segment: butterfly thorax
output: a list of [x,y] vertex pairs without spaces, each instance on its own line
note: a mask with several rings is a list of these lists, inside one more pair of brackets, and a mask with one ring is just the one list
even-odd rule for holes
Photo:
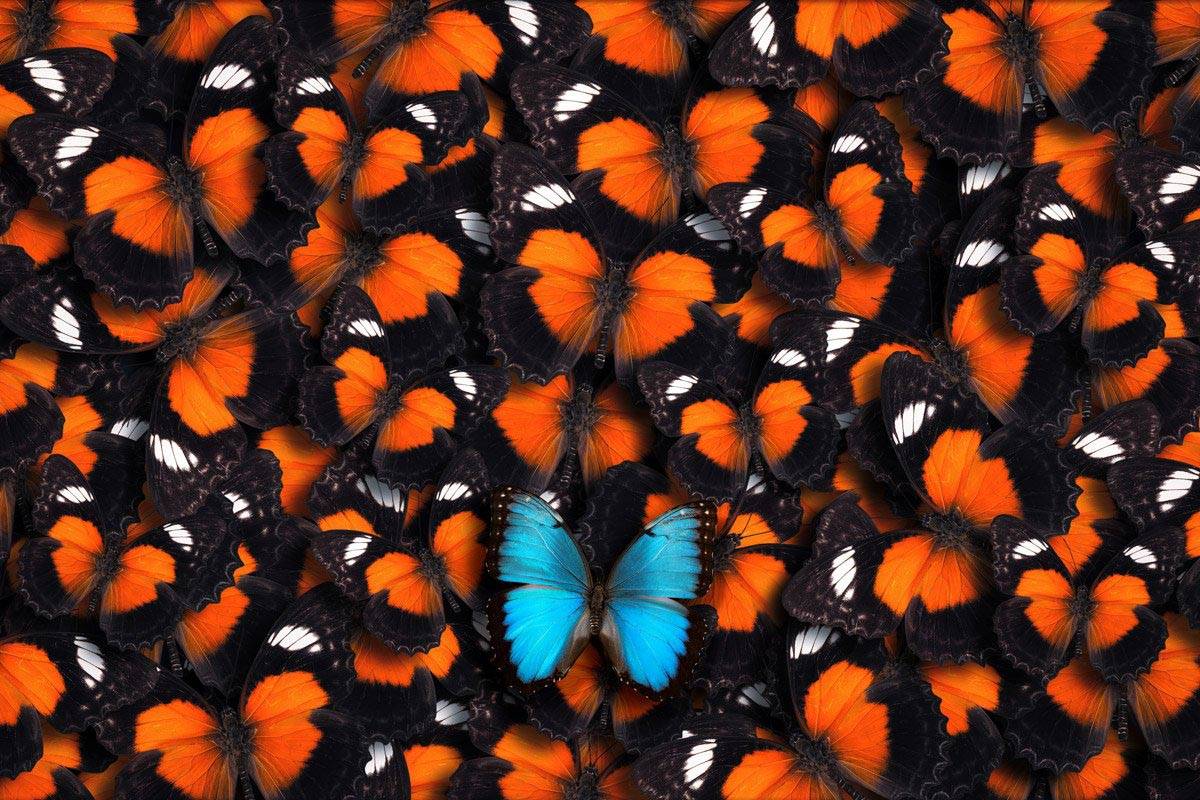
[[1028,70],[1036,60],[1038,55],[1040,36],[1038,32],[1033,29],[1019,16],[1015,14],[1008,14],[1004,24],[1005,32],[999,43],[999,50],[1013,63],[1020,66],[1028,75]]
[[1117,136],[1115,150],[1126,150],[1137,149],[1152,143],[1152,139],[1144,134],[1138,125],[1128,115],[1122,115],[1117,122],[1116,129]]
[[1067,604],[1069,610],[1073,618],[1077,620],[1082,621],[1089,619],[1093,613],[1096,607],[1096,602],[1092,597],[1089,589],[1084,586],[1075,590],[1073,595]]
[[381,240],[378,236],[365,232],[348,234],[344,239],[343,260],[343,275],[346,281],[359,286],[364,278],[378,267],[384,261],[380,250]]
[[188,358],[194,354],[199,345],[202,331],[205,325],[205,320],[190,318],[186,318],[170,326],[166,330],[165,337],[155,352],[155,357],[159,364],[166,364],[178,357]]
[[752,405],[748,403],[739,408],[737,419],[734,424],[734,428],[740,435],[743,441],[752,442],[757,441],[762,428],[762,421],[754,411]]
[[934,534],[935,541],[939,547],[946,549],[965,549],[971,546],[975,539],[975,526],[961,515],[956,509],[946,513],[933,511],[922,514],[919,520],[922,527]]
[[200,175],[189,167],[177,156],[172,155],[167,160],[167,178],[163,187],[164,191],[173,202],[183,208],[192,209],[197,207],[202,197],[202,185]]
[[246,773],[246,756],[251,750],[252,730],[242,720],[232,707],[224,707],[221,713],[221,724],[216,736],[216,745],[228,763],[236,764],[240,773]]
[[52,5],[51,0],[29,0],[23,10],[14,15],[17,36],[23,44],[27,53],[33,53],[44,49],[50,37],[58,26],[57,20],[51,14]]
[[933,357],[934,361],[949,383],[956,385],[970,377],[969,365],[965,354],[951,345],[948,341],[940,336],[932,336],[927,343],[927,348]]
[[596,581],[590,589],[587,600],[589,632],[591,636],[598,636],[601,631],[607,603],[607,594],[604,584]]
[[1087,302],[1094,298],[1101,288],[1103,272],[1111,265],[1111,260],[1104,256],[1097,256],[1089,259],[1086,267],[1079,277],[1078,288],[1078,294],[1081,302]]
[[714,573],[721,573],[730,569],[733,563],[733,556],[741,542],[741,535],[732,533],[728,533],[717,538],[713,550],[713,565],[712,569]]
[[813,224],[826,238],[830,242],[835,244],[843,258],[852,265],[855,261],[855,253],[845,235],[840,214],[824,200],[813,200],[810,205],[810,210],[813,215]]
[[122,531],[109,530],[105,532],[102,542],[102,548],[94,563],[94,568],[97,586],[103,586],[112,580],[118,572],[120,565],[120,557],[125,537]]
[[355,129],[342,147],[343,171],[343,181],[348,180],[358,169],[362,164],[366,156],[365,139],[364,131]]
[[447,570],[444,558],[427,547],[421,547],[417,554],[420,564],[419,571],[432,584],[444,590],[447,588]]
[[795,752],[797,764],[800,770],[817,775],[821,775],[833,782],[838,782],[837,758],[826,740],[813,738],[801,730],[797,730],[791,732],[788,738],[789,747]]
[[673,29],[692,33],[694,12],[694,0],[654,0],[652,6],[654,11],[667,25]]
[[593,393],[590,386],[585,385],[561,406],[564,430],[569,433],[571,441],[578,441],[579,437],[591,430],[599,419],[599,413],[593,401]]
[[416,37],[425,31],[429,7],[428,0],[402,0],[393,3],[389,13],[389,17],[384,27],[383,41],[391,45],[403,42]]
[[679,126],[674,123],[667,123],[661,128],[662,138],[662,145],[659,152],[659,159],[664,169],[671,177],[673,183],[677,186],[682,186],[685,177],[691,174],[694,168],[696,149],[695,143],[685,137]]
[[564,787],[562,796],[564,800],[600,800],[600,775],[596,767],[589,765],[581,768],[578,775],[568,782]]

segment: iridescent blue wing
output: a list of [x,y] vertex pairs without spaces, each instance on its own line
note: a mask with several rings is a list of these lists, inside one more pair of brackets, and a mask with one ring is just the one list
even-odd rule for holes
[[687,607],[681,602],[694,600],[706,591],[711,569],[711,549],[715,526],[715,510],[708,503],[694,503],[672,509],[651,522],[618,559],[607,581],[607,606],[601,632],[608,654],[618,671],[636,683],[656,692],[663,691],[683,674],[690,651],[694,651],[694,626]]
[[550,678],[568,668],[588,639],[587,599],[592,585],[590,570],[580,549],[557,512],[540,497],[509,487],[498,489],[493,496],[493,542],[490,562],[493,574],[500,581],[520,585],[503,593],[492,617],[493,628],[500,634],[492,638],[507,648],[507,657],[519,681],[530,683]]

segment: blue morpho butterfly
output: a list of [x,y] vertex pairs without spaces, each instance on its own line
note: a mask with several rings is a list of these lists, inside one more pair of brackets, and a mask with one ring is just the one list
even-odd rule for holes
[[596,580],[581,547],[558,514],[544,499],[512,487],[502,487],[493,494],[491,569],[498,581],[519,585],[502,593],[492,607],[493,642],[498,642],[518,680],[528,684],[563,676],[590,640],[597,637],[619,676],[651,693],[662,693],[686,675],[685,666],[703,641],[700,619],[684,604],[706,593],[711,573],[711,549],[715,534],[715,508],[708,502],[694,502],[671,509],[647,524],[618,557],[604,582]]

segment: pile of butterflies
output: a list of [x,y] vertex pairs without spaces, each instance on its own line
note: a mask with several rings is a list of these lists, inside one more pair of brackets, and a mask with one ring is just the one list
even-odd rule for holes
[[1195,800],[1200,781],[1200,1],[1174,0],[2,0],[0,29],[0,800]]

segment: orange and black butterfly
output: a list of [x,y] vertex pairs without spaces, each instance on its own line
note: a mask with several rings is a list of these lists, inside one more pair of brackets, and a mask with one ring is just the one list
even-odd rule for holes
[[789,633],[786,668],[793,714],[786,722],[786,732],[759,727],[744,718],[730,714],[688,722],[689,735],[650,750],[635,762],[633,773],[642,792],[653,800],[746,800],[759,797],[802,797],[825,800],[867,795],[894,798],[920,796],[939,785],[946,763],[947,733],[930,688],[914,673],[894,668],[880,642],[859,642],[829,627],[797,627]]
[[689,492],[715,500],[730,500],[746,486],[750,475],[764,468],[788,485],[810,484],[824,476],[833,465],[839,444],[839,426],[833,414],[815,404],[807,385],[795,378],[775,379],[764,376],[747,402],[730,398],[721,388],[683,367],[664,362],[649,362],[638,371],[638,382],[657,428],[666,436],[677,438],[666,457],[669,470]]
[[[346,596],[363,605],[363,626],[384,643],[402,653],[427,652],[439,644],[447,625],[448,611],[479,608],[482,604],[480,589],[486,552],[489,480],[479,455],[469,450],[461,452],[442,474],[428,511],[428,537],[402,537],[399,530],[384,530],[374,534],[354,529],[323,530],[312,542],[313,553]],[[405,495],[390,487],[379,487],[402,504]],[[362,498],[359,502],[371,502],[374,498]]]
[[270,17],[270,12],[263,0],[189,0],[175,4],[169,19],[146,43],[146,49],[153,64],[153,77],[149,92],[148,104],[169,115],[186,110],[189,96],[199,77],[204,64],[228,31],[248,16]]
[[900,144],[895,127],[870,102],[862,101],[842,115],[826,156],[820,193],[781,191],[770,184],[740,181],[714,187],[707,198],[713,214],[724,222],[742,247],[761,255],[760,268],[764,282],[791,303],[819,306],[835,296],[844,262],[852,273],[860,260],[874,264],[894,264],[903,259],[910,248],[916,202],[909,179],[905,175]]
[[485,0],[371,0],[364,4],[345,0],[270,0],[269,4],[292,45],[308,52],[326,65],[346,59],[355,63],[353,74],[357,79],[373,68],[375,76],[365,95],[370,101],[391,94],[410,96],[456,89],[475,76],[503,91],[515,65],[536,61],[559,62],[577,49],[590,30],[587,15],[565,0],[545,0],[496,3]]
[[301,381],[299,415],[305,427],[321,444],[343,446],[365,432],[374,440],[372,461],[381,478],[406,490],[425,483],[448,461],[457,445],[482,421],[504,393],[505,374],[501,368],[483,365],[441,369],[444,357],[431,362],[414,358],[414,354],[406,349],[407,339],[390,339],[370,298],[359,288],[347,285],[336,297],[320,345],[327,364],[311,368]]
[[199,267],[183,288],[180,301],[158,310],[117,306],[68,269],[44,269],[8,295],[4,314],[7,324],[30,338],[63,351],[96,354],[133,354],[151,352],[163,367],[154,396],[147,440],[147,473],[154,502],[169,519],[194,512],[237,463],[247,444],[241,422],[261,429],[281,419],[283,402],[294,388],[302,357],[299,328],[289,315],[275,315],[262,308],[229,314],[234,297],[223,292],[233,273],[229,266]]
[[97,491],[70,461],[54,455],[43,466],[41,488],[33,509],[34,535],[23,545],[16,563],[20,592],[27,603],[43,617],[95,615],[108,640],[124,648],[144,648],[166,636],[187,608],[199,609],[213,601],[221,590],[230,585],[236,560],[224,519],[207,509],[165,524],[159,517],[130,519],[132,490],[138,485],[132,463],[109,463],[106,467],[125,471],[124,495],[96,496]]
[[996,609],[995,628],[1000,647],[1011,661],[1025,671],[1042,678],[1051,677],[1073,657],[1084,653],[1106,680],[1123,683],[1144,672],[1159,651],[1166,636],[1166,624],[1152,608],[1166,602],[1180,557],[1177,531],[1139,537],[1131,542],[1102,537],[1100,552],[1088,555],[1090,567],[1073,575],[1049,543],[1049,537],[1033,527],[1009,516],[1000,516],[991,527],[995,571],[998,588],[1010,597]]
[[644,96],[668,95],[684,86],[689,79],[698,44],[711,44],[730,21],[747,6],[749,0],[686,0],[670,4],[649,0],[575,0],[575,5],[588,13],[594,42],[592,59],[602,59],[605,79],[610,83],[627,82],[632,90]]
[[1107,367],[1128,365],[1144,356],[1163,339],[1189,335],[1200,329],[1200,284],[1176,266],[1193,261],[1200,253],[1200,224],[1183,225],[1132,247],[1125,244],[1126,232],[1097,217],[1066,193],[1056,178],[1057,166],[1035,168],[1023,181],[1021,210],[1017,218],[1015,238],[1022,256],[1008,260],[1002,268],[1002,296],[1007,314],[1022,331],[1045,334],[1068,319],[1072,330],[1078,330],[1090,360]]
[[609,257],[628,262],[659,232],[687,213],[697,211],[712,187],[720,183],[753,181],[786,193],[797,190],[808,177],[807,146],[802,133],[784,124],[792,112],[784,99],[758,89],[715,87],[702,78],[692,85],[681,105],[661,110],[623,95],[587,70],[533,64],[515,72],[510,90],[515,104],[529,128],[531,143],[566,175],[577,176],[571,186],[594,223]]
[[1124,151],[1145,146],[1155,146],[1169,150],[1178,150],[1171,139],[1172,118],[1171,107],[1178,94],[1178,89],[1163,88],[1144,103],[1135,123],[1127,118],[1117,129],[1102,129],[1095,132],[1059,116],[1037,125],[1033,133],[1028,161],[1033,165],[1058,164],[1056,179],[1066,194],[1093,214],[1109,219],[1119,219],[1127,212],[1127,203],[1116,180],[1116,164],[1129,157]]
[[1200,349],[1188,339],[1164,339],[1161,343],[1131,365],[1119,367],[1093,367],[1091,378],[1092,405],[1098,412],[1132,400],[1146,400],[1154,406],[1160,418],[1163,442],[1178,442],[1187,432],[1196,429],[1200,407],[1200,400],[1194,392],[1200,391]]
[[[484,119],[471,111],[486,108],[478,81],[466,81],[463,91],[435,92],[411,100],[392,95],[367,103],[367,116],[361,126],[353,117],[342,94],[329,79],[328,70],[296,50],[285,50],[280,57],[274,106],[275,116],[284,131],[273,136],[263,151],[271,187],[285,204],[308,213],[334,194],[341,203],[352,199],[353,211],[363,228],[376,233],[390,232],[408,222],[419,210],[429,191],[429,179],[424,167],[442,161],[451,146],[461,145],[478,133]],[[473,102],[464,91],[479,95]]]
[[667,228],[640,253],[630,266],[610,255],[584,203],[556,168],[530,148],[506,145],[494,161],[493,239],[499,258],[514,265],[491,275],[481,294],[482,313],[493,351],[525,378],[543,382],[571,371],[584,355],[592,352],[598,367],[611,355],[618,380],[630,382],[640,362],[666,359],[698,369],[711,362],[711,354],[726,349],[729,331],[708,303],[734,301],[744,287],[750,264],[738,251],[725,227],[708,213],[691,214]]
[[0,63],[36,54],[48,48],[88,48],[115,59],[114,39],[120,35],[148,35],[156,33],[169,17],[171,4],[168,0],[104,0],[82,3],[75,0],[10,0],[0,12]]
[[1164,66],[1166,85],[1177,88],[1177,97],[1173,103],[1174,128],[1168,132],[1190,151],[1196,151],[1197,135],[1200,131],[1197,103],[1200,98],[1200,78],[1194,68],[1200,61],[1196,54],[1200,51],[1200,18],[1191,4],[1157,0],[1153,4],[1151,22],[1156,44],[1156,66]]
[[1116,0],[1101,0],[1091,3],[1059,3],[1052,0],[958,0],[943,4],[942,20],[950,28],[948,50],[940,60],[937,71],[906,92],[905,105],[911,117],[939,154],[967,164],[1014,157],[1020,146],[1024,99],[1027,95],[1038,117],[1046,118],[1048,102],[1065,118],[1092,131],[1113,126],[1120,114],[1132,115],[1149,82],[1155,45],[1144,15],[1135,5]]
[[849,0],[807,3],[802,0],[756,0],[731,22],[714,47],[710,59],[710,69],[721,82],[732,85],[808,86],[831,73],[848,90],[862,97],[896,93],[933,70],[935,59],[946,52],[947,27],[939,18],[939,10],[932,0],[910,0],[906,2],[856,2]]
[[271,132],[271,121],[262,110],[275,43],[268,21],[255,16],[242,22],[227,34],[208,62],[191,101],[182,153],[172,152],[158,134],[147,128],[114,130],[59,115],[35,114],[10,128],[9,142],[19,161],[37,181],[39,190],[56,213],[83,224],[74,241],[75,262],[114,302],[159,308],[179,300],[195,264],[193,249],[194,229],[211,258],[218,253],[212,230],[239,256],[266,263],[283,258],[301,239],[311,216],[286,209],[271,193],[259,149]]
[[582,792],[599,800],[630,800],[639,797],[631,772],[633,757],[619,742],[603,734],[587,733],[567,741],[557,740],[520,719],[515,712],[503,707],[499,698],[491,693],[472,703],[469,729],[472,743],[487,756],[466,762],[451,779],[450,797],[493,798],[497,800],[520,800],[533,791],[546,800],[569,800]]
[[850,413],[879,397],[882,368],[892,352],[910,352],[938,366],[949,386],[957,386],[965,398],[974,396],[1002,423],[1021,422],[1030,426],[1062,430],[1080,388],[1082,366],[1067,333],[1053,330],[1036,335],[1023,334],[1009,322],[1002,304],[1002,271],[1017,254],[1011,231],[1017,209],[1016,196],[1002,191],[989,198],[967,222],[951,252],[941,325],[936,333],[925,334],[911,315],[904,328],[834,311],[801,311],[779,318],[772,328],[772,348],[765,370],[774,377],[798,376],[812,387],[817,402],[838,413]]
[[848,451],[843,450],[838,457],[833,470],[827,480],[801,489],[799,500],[803,513],[803,525],[789,541],[808,546],[812,542],[820,515],[842,495],[852,492],[856,495],[858,504],[866,513],[878,530],[882,532],[914,527],[916,523],[911,505],[903,500],[887,485],[877,480],[857,463]]
[[[1029,800],[1040,797],[1056,800],[1113,800],[1146,796],[1148,770],[1145,757],[1144,748],[1135,742],[1119,740],[1115,732],[1110,731],[1100,752],[1086,760],[1078,770],[1068,770],[1056,773],[1044,770],[1032,771],[1026,762],[1008,757],[987,775],[978,800]],[[1154,800],[1183,800],[1188,794],[1157,794],[1151,789],[1150,797]]]
[[1200,632],[1178,614],[1167,611],[1161,616],[1166,628],[1165,642],[1145,672],[1122,683],[1107,683],[1085,656],[1075,657],[1019,708],[1008,722],[1007,735],[1018,754],[1040,769],[1077,771],[1114,738],[1132,739],[1131,722],[1135,724],[1150,750],[1176,769],[1197,770],[1200,764],[1196,727],[1200,714]]
[[37,458],[51,450],[61,435],[64,419],[50,391],[57,391],[60,384],[60,355],[38,344],[24,343],[9,334],[0,337],[0,447],[0,476],[11,477]]
[[429,798],[447,797],[452,777],[461,765],[470,758],[471,746],[464,727],[468,714],[466,707],[456,702],[439,701],[437,707],[413,730],[396,737],[368,733],[360,748],[357,763],[358,767],[353,796],[362,800],[389,800],[400,797]]
[[[883,636],[903,626],[907,643],[922,659],[936,662],[981,657],[991,642],[991,618],[998,598],[987,553],[986,529],[997,515],[1009,514],[1058,530],[1073,513],[1074,486],[1059,464],[1057,451],[1016,425],[991,433],[985,412],[944,384],[936,368],[909,353],[892,354],[885,365],[878,413],[862,413],[852,427],[851,449],[861,464],[884,480],[896,481],[896,473],[908,476],[908,490],[920,499],[920,526],[881,534],[850,493],[833,502],[820,519],[811,557],[784,591],[784,608],[802,620],[839,627],[861,636]],[[863,439],[886,435],[889,442],[865,447]]]
[[639,407],[627,389],[615,380],[595,387],[585,379],[571,374],[558,375],[544,385],[531,381],[522,381],[510,370],[507,390],[478,430],[475,442],[491,474],[506,476],[506,480],[535,492],[548,488],[557,473],[559,482],[568,485],[576,475],[589,487],[613,467],[625,461],[643,461],[650,453],[653,443],[653,429],[645,409]]
[[138,699],[150,689],[154,681],[153,667],[138,655],[120,653],[87,634],[31,632],[0,639],[0,714],[0,777],[8,778],[29,770],[53,749],[54,743],[43,738],[43,721],[58,731],[76,732],[94,724],[113,709]]
[[332,587],[318,587],[292,603],[272,628],[257,653],[239,698],[215,706],[170,672],[160,671],[153,689],[139,700],[109,713],[100,725],[100,740],[116,755],[130,757],[117,779],[118,796],[202,798],[206,800],[234,800],[240,793],[253,796],[255,786],[265,797],[316,799],[337,791],[349,791],[357,771],[356,752],[361,741],[355,722],[336,710],[347,686],[349,610]]

